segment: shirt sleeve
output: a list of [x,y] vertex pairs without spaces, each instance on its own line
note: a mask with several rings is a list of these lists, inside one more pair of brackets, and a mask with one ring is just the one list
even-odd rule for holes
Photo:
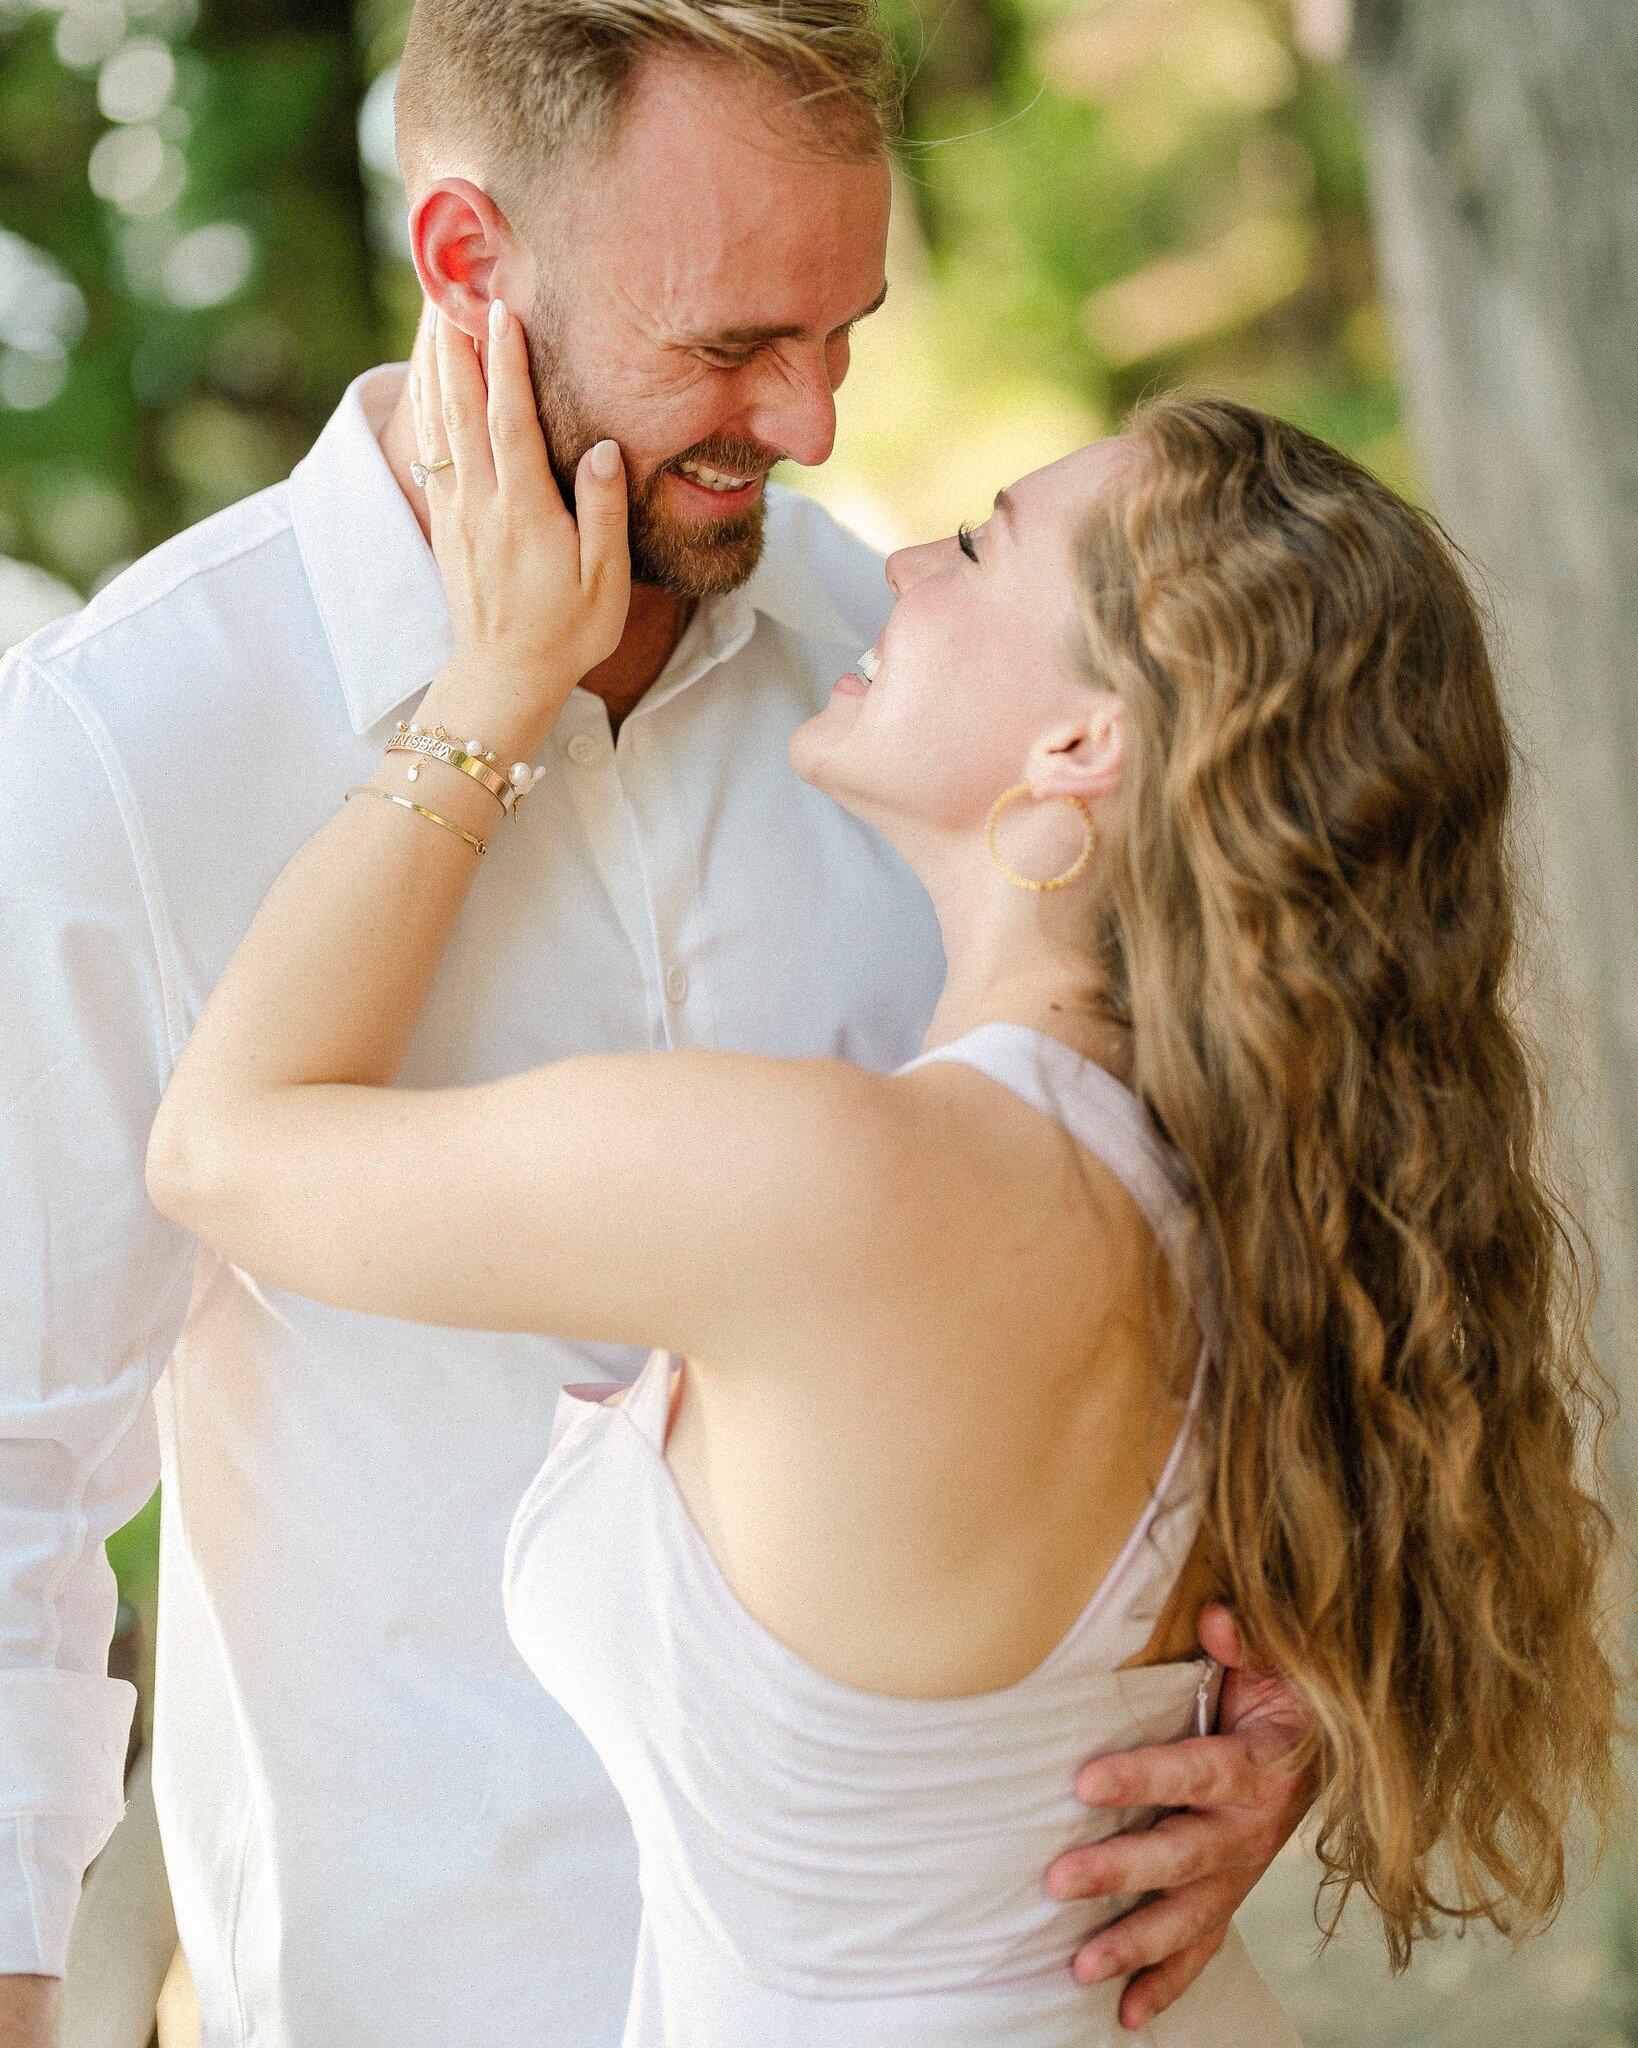
[[160,1474],[151,1392],[184,1322],[195,1247],[145,1199],[145,1145],[179,1034],[161,912],[119,766],[97,720],[26,657],[0,662],[0,1267],[0,1972],[62,1973],[83,1873],[123,1812],[123,1764],[135,1690],[106,1674],[117,1594],[104,1543],[150,1496]]

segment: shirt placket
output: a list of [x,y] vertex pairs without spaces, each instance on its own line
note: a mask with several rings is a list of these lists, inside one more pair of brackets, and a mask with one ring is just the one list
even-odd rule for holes
[[614,909],[626,939],[638,959],[649,998],[647,1023],[649,1044],[658,1051],[672,1042],[667,1026],[663,960],[658,947],[649,873],[637,812],[629,798],[605,707],[595,695],[576,689],[566,704],[552,739],[567,794],[581,827],[592,863]]
[[688,739],[686,711],[679,715],[633,716],[622,729],[617,753],[641,859],[654,979],[665,1046],[714,1049],[719,1041],[706,968],[697,853],[677,791],[689,765],[682,757]]
[[724,763],[699,758],[689,700],[711,671],[731,661],[752,637],[756,615],[740,594],[702,604],[661,678],[623,723],[616,752],[642,862],[660,1020],[667,1048],[719,1049],[718,1021],[707,969],[707,934],[700,874],[700,853],[681,792],[724,773]]

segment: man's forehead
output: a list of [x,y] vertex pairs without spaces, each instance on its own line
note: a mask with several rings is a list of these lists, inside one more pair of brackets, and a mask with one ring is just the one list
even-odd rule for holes
[[635,139],[674,138],[685,151],[721,133],[788,158],[841,161],[885,156],[885,143],[878,129],[865,123],[858,109],[839,96],[810,97],[756,62],[723,62],[681,51],[651,55],[639,62],[629,86],[614,139],[616,148]]
[[655,85],[635,92],[612,144],[587,171],[577,195],[587,215],[629,248],[660,240],[704,254],[737,243],[743,256],[783,241],[798,246],[845,223],[856,231],[864,220],[886,219],[892,183],[885,150],[817,147],[806,139],[817,112],[781,122],[780,87],[734,73],[710,74],[703,84],[695,66],[654,66]]

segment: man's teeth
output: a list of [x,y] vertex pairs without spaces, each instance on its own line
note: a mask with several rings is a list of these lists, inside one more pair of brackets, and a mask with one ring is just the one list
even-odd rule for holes
[[683,462],[678,465],[681,472],[691,480],[707,489],[725,493],[744,489],[755,478],[731,476],[698,462]]
[[856,662],[856,671],[867,684],[873,684],[879,672],[879,658],[873,649],[865,651]]

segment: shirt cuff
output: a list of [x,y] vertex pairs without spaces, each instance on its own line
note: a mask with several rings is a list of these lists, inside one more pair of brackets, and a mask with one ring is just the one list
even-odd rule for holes
[[0,1673],[0,1973],[63,1974],[83,1874],[124,1813],[123,1769],[136,1692],[126,1681],[50,1669]]

